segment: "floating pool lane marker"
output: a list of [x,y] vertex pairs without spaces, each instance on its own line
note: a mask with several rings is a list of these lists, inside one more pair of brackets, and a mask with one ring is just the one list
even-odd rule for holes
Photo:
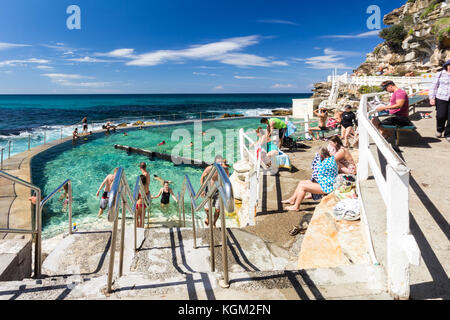
[[192,159],[181,157],[173,156],[169,154],[156,152],[139,148],[132,147],[124,145],[120,145],[116,144],[113,148],[123,150],[129,153],[134,153],[146,156],[150,158],[158,158],[164,160],[169,161],[173,163],[175,161],[180,164],[193,166],[199,168],[205,168],[212,164],[200,160]]

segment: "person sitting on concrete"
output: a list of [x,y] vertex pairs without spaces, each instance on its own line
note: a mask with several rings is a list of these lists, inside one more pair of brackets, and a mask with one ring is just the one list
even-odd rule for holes
[[390,135],[389,131],[382,128],[383,125],[406,126],[412,125],[409,119],[409,101],[407,93],[402,89],[397,87],[393,81],[387,80],[389,81],[384,81],[381,85],[382,89],[392,94],[390,101],[390,105],[386,106],[380,106],[375,109],[379,112],[381,111],[388,110],[390,115],[390,117],[386,119],[381,122],[378,117],[374,117],[372,120],[373,125],[378,129],[385,139],[389,138],[391,134]]
[[339,173],[356,175],[356,166],[353,158],[348,149],[344,147],[341,139],[337,135],[329,138],[329,143],[327,149],[329,150],[330,154],[334,156],[338,166]]
[[304,180],[300,181],[293,195],[288,199],[281,202],[285,204],[291,204],[291,206],[286,207],[285,210],[292,211],[299,211],[300,206],[308,192],[312,194],[328,194],[333,192],[335,179],[338,175],[338,166],[336,162],[335,157],[331,155],[326,147],[322,147],[320,151],[320,163],[318,163],[317,168],[318,173],[316,182],[309,180]]

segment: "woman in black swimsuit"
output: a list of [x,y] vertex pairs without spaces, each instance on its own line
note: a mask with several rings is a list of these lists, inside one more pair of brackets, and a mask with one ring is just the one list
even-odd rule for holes
[[176,203],[178,200],[175,196],[173,190],[169,187],[169,183],[168,181],[164,181],[163,188],[161,188],[157,196],[152,197],[152,199],[156,199],[160,197],[161,195],[161,207],[165,208],[169,205],[170,201],[170,196],[172,196]]
[[345,107],[345,111],[342,113],[341,118],[341,138],[344,142],[344,147],[348,148],[348,143],[349,145],[348,139],[351,134],[355,135],[354,129],[353,128],[353,124],[357,125],[357,121],[356,116],[351,110],[351,106],[350,105],[346,105]]

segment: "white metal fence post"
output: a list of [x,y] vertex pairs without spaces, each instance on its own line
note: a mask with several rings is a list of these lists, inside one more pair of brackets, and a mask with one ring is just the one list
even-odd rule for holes
[[309,127],[309,115],[307,114],[305,114],[304,119],[305,138],[307,139],[311,139],[311,135],[308,133]]
[[244,138],[243,133],[244,135],[244,129],[242,128],[240,129],[239,130],[239,143],[240,155],[240,159],[243,160],[245,159],[244,154]]
[[410,262],[406,253],[402,242],[409,233],[409,212],[408,199],[409,177],[409,169],[405,168],[405,170],[399,174],[393,169],[391,165],[387,165],[386,169],[387,195],[388,202],[387,209],[387,259],[388,287],[390,292],[395,298],[402,299],[408,299],[410,294],[409,273],[409,266]]
[[[368,154],[366,153],[370,152],[369,147],[369,137],[367,129],[363,124],[358,127],[359,135],[359,155],[358,172],[358,176],[359,180],[367,180],[368,178],[369,165]],[[358,112],[358,117],[361,119],[366,116],[367,112],[366,107],[367,109],[367,97],[363,96],[360,102],[360,106]]]

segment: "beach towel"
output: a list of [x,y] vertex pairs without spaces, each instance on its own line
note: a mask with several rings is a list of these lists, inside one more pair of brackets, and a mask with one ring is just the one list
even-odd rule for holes
[[328,127],[332,129],[335,129],[337,125],[337,123],[336,119],[332,118],[329,118],[327,122],[326,127]]
[[297,129],[295,125],[290,121],[288,121],[287,124],[287,129],[285,135],[287,137],[291,136],[292,134],[296,132]]
[[355,221],[360,219],[360,208],[359,201],[356,199],[345,199],[336,204],[334,208],[333,209],[333,213],[336,219],[336,220],[340,220]]

